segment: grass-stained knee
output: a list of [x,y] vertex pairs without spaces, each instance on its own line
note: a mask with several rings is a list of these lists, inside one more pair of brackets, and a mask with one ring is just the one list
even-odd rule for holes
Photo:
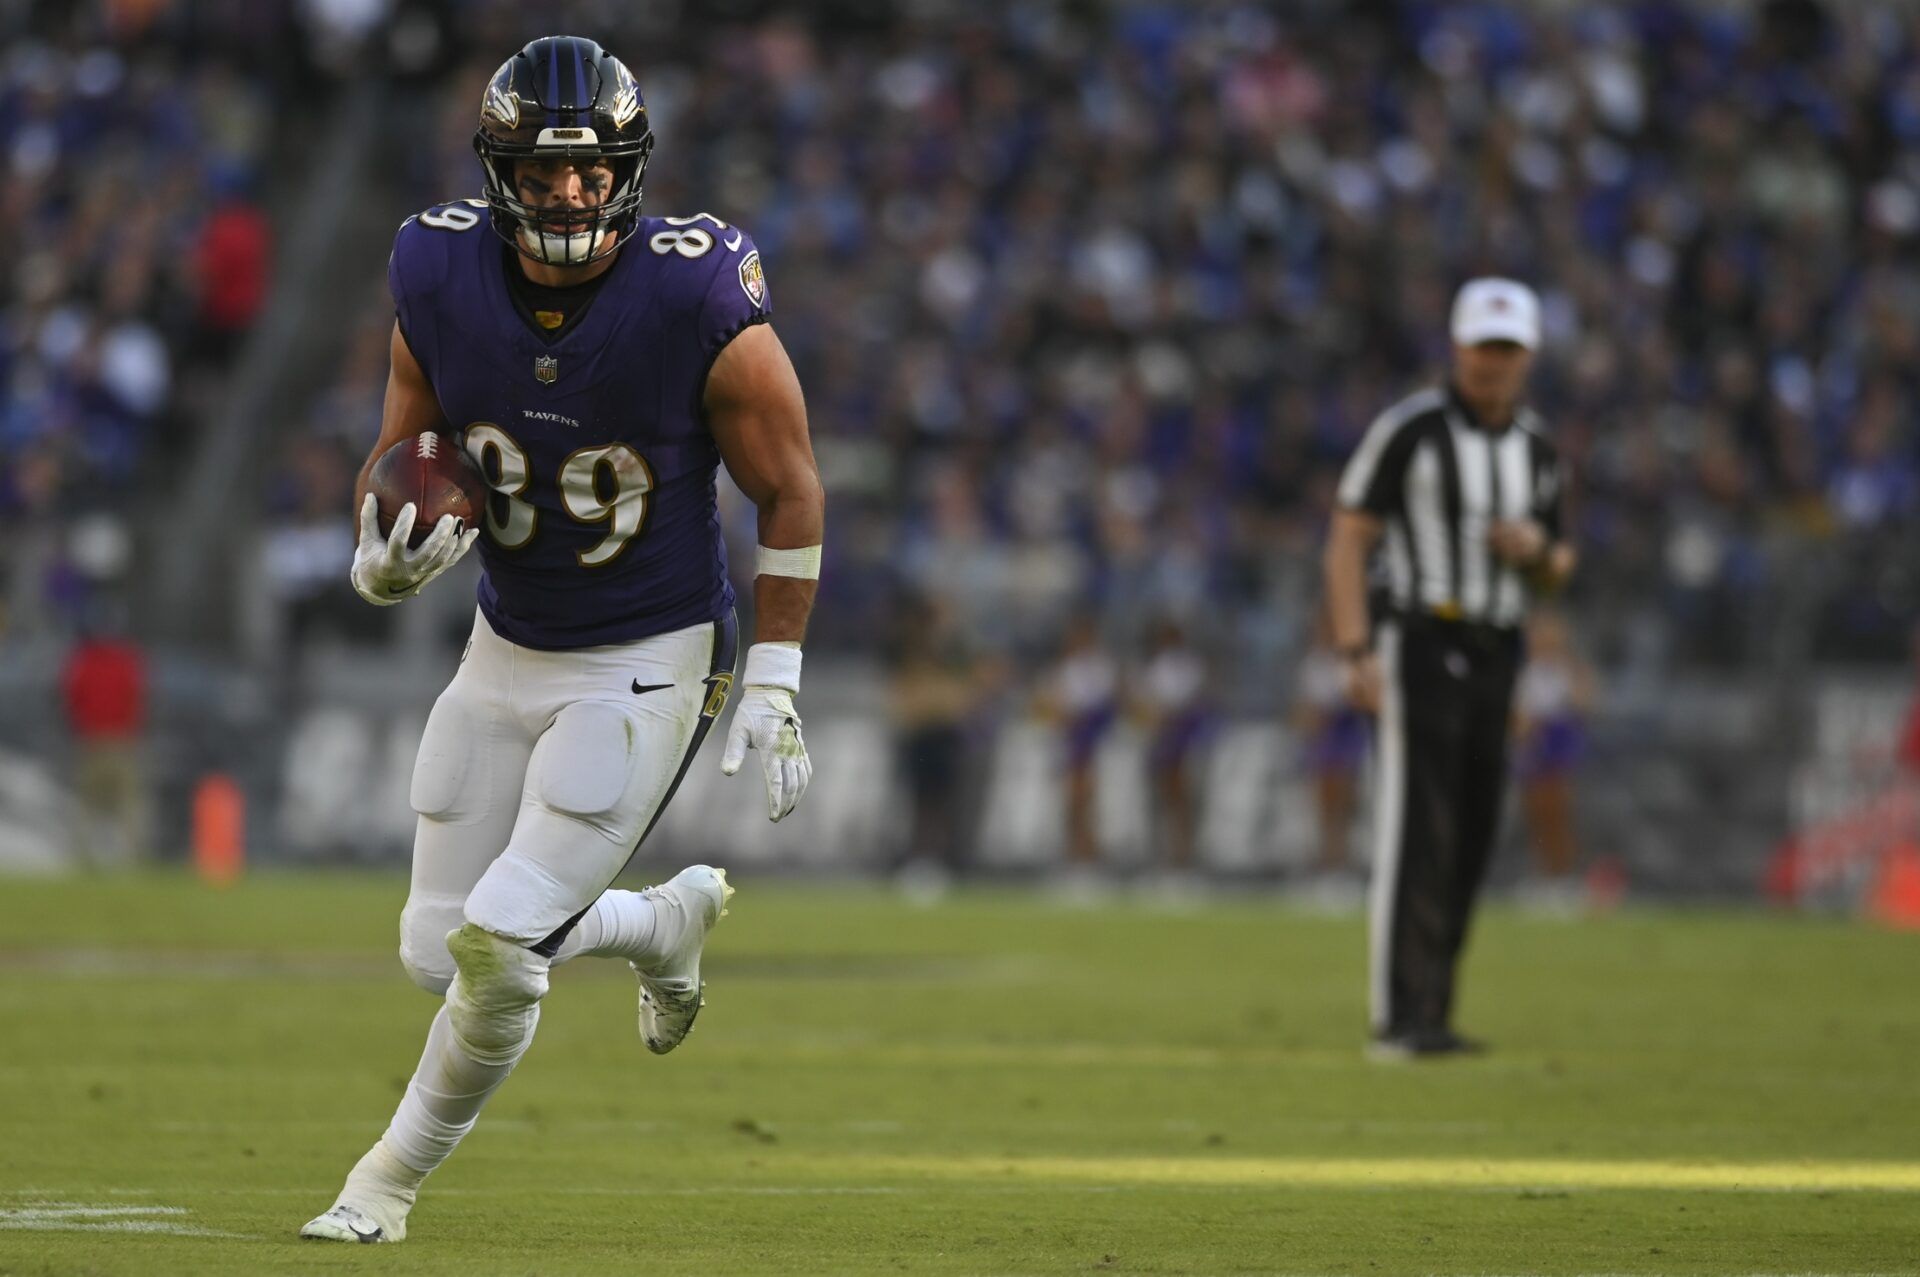
[[446,996],[450,1021],[461,1049],[480,1063],[509,1065],[518,1061],[531,1041],[538,1016],[538,1005],[548,988],[549,959],[468,922],[448,935],[447,945],[458,971]]

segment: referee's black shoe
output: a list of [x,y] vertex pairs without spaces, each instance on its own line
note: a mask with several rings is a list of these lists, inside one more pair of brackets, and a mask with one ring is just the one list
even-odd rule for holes
[[1460,1035],[1449,1029],[1443,1028],[1382,1035],[1375,1038],[1369,1045],[1367,1052],[1369,1058],[1377,1062],[1399,1062],[1417,1059],[1430,1059],[1484,1054],[1488,1048],[1484,1041]]

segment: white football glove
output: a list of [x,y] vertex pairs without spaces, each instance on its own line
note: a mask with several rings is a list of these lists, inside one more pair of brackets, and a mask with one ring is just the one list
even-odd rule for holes
[[792,695],[785,687],[756,685],[745,687],[733,717],[721,766],[723,774],[730,777],[740,771],[750,747],[760,754],[766,785],[770,820],[777,822],[792,811],[809,783],[812,769],[801,732],[801,721],[793,705]]
[[360,533],[351,574],[352,585],[362,598],[378,606],[389,606],[414,595],[428,582],[458,562],[479,536],[479,528],[462,531],[455,515],[444,515],[419,548],[410,550],[408,544],[417,514],[414,503],[405,504],[396,517],[390,534],[383,537],[378,530],[378,500],[372,492],[367,494],[360,510]]

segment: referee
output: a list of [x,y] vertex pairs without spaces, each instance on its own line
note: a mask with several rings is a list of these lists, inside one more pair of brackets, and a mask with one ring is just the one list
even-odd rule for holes
[[[1354,701],[1379,717],[1370,921],[1372,1052],[1382,1058],[1441,1056],[1482,1049],[1451,1028],[1456,972],[1474,898],[1494,846],[1505,782],[1512,694],[1522,657],[1521,626],[1529,593],[1558,588],[1574,570],[1575,552],[1562,537],[1560,465],[1522,395],[1540,330],[1538,298],[1527,286],[1502,278],[1479,278],[1461,288],[1451,314],[1453,361],[1449,381],[1406,397],[1376,418],[1344,470],[1324,558],[1328,613]],[[1386,610],[1370,627],[1367,582],[1369,555],[1384,538]]]

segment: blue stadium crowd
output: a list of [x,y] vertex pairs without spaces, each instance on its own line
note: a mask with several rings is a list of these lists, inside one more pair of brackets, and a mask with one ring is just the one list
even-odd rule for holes
[[139,514],[160,514],[159,478],[177,464],[196,425],[219,401],[225,372],[260,311],[268,290],[272,231],[258,198],[276,122],[300,80],[290,5],[209,4],[192,6],[125,0],[55,14],[21,5],[0,18],[0,238],[8,247],[0,256],[0,509],[10,532],[0,550],[0,634],[66,631],[85,623],[97,599],[130,571]]
[[[751,6],[562,5],[567,28],[596,36],[636,66],[659,139],[646,190],[650,212],[710,211],[751,228],[766,254],[777,327],[800,369],[833,502],[818,644],[865,648],[910,595],[941,596],[978,646],[1018,656],[1049,650],[1070,617],[1089,613],[1124,648],[1172,615],[1241,669],[1291,660],[1312,625],[1316,552],[1338,468],[1375,411],[1444,366],[1446,305],[1461,278],[1494,271],[1531,281],[1547,304],[1536,395],[1577,475],[1574,506],[1588,567],[1572,601],[1604,661],[1743,663],[1766,659],[1785,618],[1824,656],[1897,656],[1912,606],[1920,297],[1920,15],[1898,4],[1478,3],[1122,4],[824,4],[802,19]],[[160,41],[138,53],[110,42],[42,57],[15,47],[0,81],[0,140],[11,172],[0,220],[15,245],[4,269],[0,501],[19,511],[85,474],[125,479],[158,432],[191,427],[190,361],[223,358],[198,298],[220,255],[192,251],[227,199],[244,199],[279,89]],[[474,193],[478,175],[466,145],[483,79],[506,52],[562,15],[485,3],[370,5],[391,20],[438,23],[436,72],[397,91],[432,124],[394,167],[396,209]],[[283,532],[317,525],[375,429],[385,314],[369,262],[366,334],[353,337],[337,389],[297,419],[274,506]],[[87,107],[130,91],[153,107],[86,128]]]

